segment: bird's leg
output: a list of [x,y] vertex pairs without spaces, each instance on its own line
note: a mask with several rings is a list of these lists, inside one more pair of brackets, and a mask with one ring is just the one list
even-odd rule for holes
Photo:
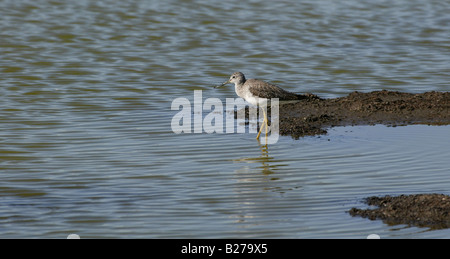
[[265,134],[266,139],[267,141],[268,131],[268,120],[266,112],[264,110],[264,117],[266,129]]
[[[260,128],[256,138],[256,139],[260,140],[259,139],[263,126],[265,125],[263,124],[260,126]],[[264,119],[263,123],[265,122],[265,116],[264,114]]]
[[264,117],[263,124],[261,126],[257,136],[256,139],[259,139],[261,132],[265,124],[266,128],[266,136],[267,138],[268,130],[268,123],[266,114],[264,108],[263,110],[262,108]]

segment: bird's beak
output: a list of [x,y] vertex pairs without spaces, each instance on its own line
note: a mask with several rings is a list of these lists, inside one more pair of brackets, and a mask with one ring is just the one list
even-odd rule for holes
[[230,80],[227,80],[227,81],[223,83],[220,85],[214,86],[214,88],[219,88],[224,86],[229,83],[230,83]]

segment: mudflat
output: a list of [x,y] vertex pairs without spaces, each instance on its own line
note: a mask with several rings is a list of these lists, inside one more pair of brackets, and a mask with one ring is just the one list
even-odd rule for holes
[[[371,125],[380,124],[391,126],[399,126],[417,124],[440,125],[450,125],[450,92],[441,92],[409,93],[383,90],[366,93],[352,92],[347,96],[338,98],[324,99],[312,94],[305,94],[303,99],[296,103],[283,104],[280,108],[280,135],[290,135],[296,139],[304,136],[326,134],[329,128],[337,126]],[[353,216],[359,216],[373,220],[380,219],[389,224],[405,224],[434,229],[450,228],[450,196],[441,194],[416,194],[414,195],[402,195],[395,197],[388,196],[380,197],[369,197],[364,200],[368,205],[378,207],[373,209],[364,209],[352,208],[348,213]]]
[[357,92],[352,92],[348,96],[337,98],[324,99],[312,94],[305,94],[303,99],[296,103],[288,103],[281,106],[279,111],[280,121],[280,135],[290,135],[295,138],[311,135],[326,134],[329,128],[337,126],[371,125],[380,124],[395,126],[415,124],[444,125],[450,124],[450,92],[443,92],[407,93],[403,92],[382,90],[367,93]]
[[359,216],[373,220],[379,219],[389,224],[404,224],[422,227],[428,227],[432,229],[450,228],[450,196],[442,194],[416,194],[414,195],[408,195],[376,197],[376,196],[369,197],[365,199],[365,204],[377,207],[373,209],[366,209],[352,208],[348,213],[353,216]]

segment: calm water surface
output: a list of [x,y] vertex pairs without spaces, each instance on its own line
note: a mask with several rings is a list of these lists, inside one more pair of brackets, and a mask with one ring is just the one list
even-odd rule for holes
[[226,1],[14,1],[2,0],[0,7],[0,238],[65,238],[73,232],[84,238],[365,238],[374,232],[384,238],[449,238],[450,231],[388,225],[383,222],[351,217],[346,213],[351,207],[362,206],[361,199],[367,196],[436,192],[450,194],[449,126],[418,126],[396,127],[374,126],[333,128],[327,136],[299,138],[281,137],[277,144],[266,147],[255,140],[255,134],[173,134],[170,124],[177,111],[171,111],[171,103],[177,96],[193,100],[193,90],[203,90],[203,99],[235,97],[234,89],[211,89],[212,85],[225,81],[233,71],[242,71],[248,76],[268,80],[294,92],[312,92],[326,98],[343,96],[355,90],[365,92],[384,89],[412,92],[449,91],[450,40],[447,33],[450,23],[450,2],[437,0],[359,1]]

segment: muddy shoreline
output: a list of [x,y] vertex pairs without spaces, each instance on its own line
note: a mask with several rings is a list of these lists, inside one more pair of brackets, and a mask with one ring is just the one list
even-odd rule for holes
[[[450,92],[428,92],[416,94],[384,90],[366,93],[354,92],[344,97],[328,99],[324,99],[312,94],[305,94],[303,99],[296,103],[282,104],[279,111],[281,135],[289,135],[296,139],[305,136],[326,134],[328,129],[337,126],[373,125],[380,124],[391,126],[399,126],[416,124],[439,125],[450,125]],[[450,196],[441,194],[417,194],[415,195],[402,195],[395,197],[388,196],[380,197],[369,197],[365,199],[365,203],[376,208],[365,209],[353,208],[347,212],[351,215],[375,220],[379,219],[388,224],[404,224],[435,229],[450,228]]]
[[305,94],[303,99],[296,103],[283,104],[280,108],[279,112],[280,124],[280,135],[289,135],[295,138],[314,135],[325,134],[330,127],[341,126],[370,125],[381,124],[392,126],[396,126],[416,124],[441,125],[446,125],[450,124],[450,92],[435,92],[435,91],[416,94],[384,90],[366,93],[356,92],[352,92],[347,96],[338,98],[324,99],[312,94]]
[[450,227],[450,196],[442,194],[418,194],[414,195],[402,195],[394,197],[390,196],[378,197],[374,196],[366,198],[364,201],[368,206],[377,206],[373,209],[366,209],[352,208],[348,213],[353,216],[358,216],[372,220],[382,220],[387,224],[392,225],[403,224],[421,227],[427,227],[433,229],[441,229]]

